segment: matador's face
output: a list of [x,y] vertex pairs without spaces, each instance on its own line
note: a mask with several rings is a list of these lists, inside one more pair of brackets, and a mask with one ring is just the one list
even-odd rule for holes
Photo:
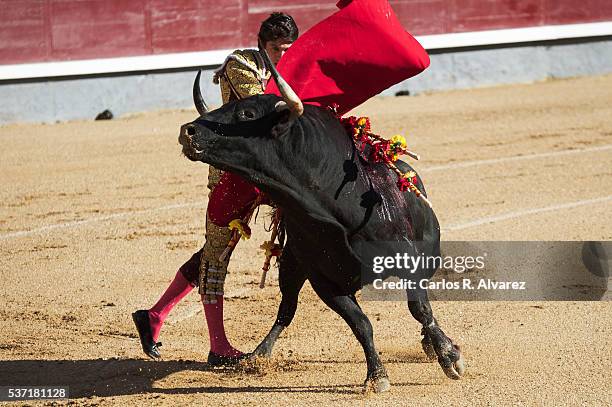
[[287,39],[282,38],[284,39],[280,39],[266,42],[264,47],[274,65],[277,65],[281,58],[284,54],[290,47],[292,45],[292,41]]

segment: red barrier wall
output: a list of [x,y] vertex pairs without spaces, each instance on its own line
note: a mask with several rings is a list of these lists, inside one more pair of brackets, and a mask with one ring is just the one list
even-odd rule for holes
[[[280,10],[293,14],[302,32],[334,11],[336,1],[247,0],[0,0],[0,64],[99,58],[236,48],[253,45],[260,22],[272,11]],[[473,0],[391,0],[390,2],[406,28],[415,35],[434,34],[545,25],[605,21],[612,20],[612,0]]]

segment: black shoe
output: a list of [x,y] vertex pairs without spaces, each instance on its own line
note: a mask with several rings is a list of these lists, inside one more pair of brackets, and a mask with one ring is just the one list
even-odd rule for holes
[[249,354],[243,354],[239,356],[225,356],[221,355],[211,352],[209,352],[207,360],[208,365],[212,367],[224,367],[233,366],[237,365],[241,361],[247,358]]
[[143,351],[148,356],[153,359],[159,359],[161,356],[158,348],[162,346],[161,342],[154,342],[153,340],[148,311],[146,310],[139,310],[131,314],[138,331]]

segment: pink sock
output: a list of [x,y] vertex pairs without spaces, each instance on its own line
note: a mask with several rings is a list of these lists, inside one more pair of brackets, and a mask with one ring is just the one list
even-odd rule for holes
[[210,343],[210,348],[211,352],[224,356],[241,356],[243,353],[232,347],[227,338],[224,327],[223,314],[223,295],[217,295],[217,304],[204,304],[204,309],[209,333]]
[[175,305],[179,303],[188,293],[192,291],[194,287],[184,276],[179,270],[174,279],[158,301],[149,311],[149,318],[152,332],[153,340],[157,341],[161,328],[167,316]]

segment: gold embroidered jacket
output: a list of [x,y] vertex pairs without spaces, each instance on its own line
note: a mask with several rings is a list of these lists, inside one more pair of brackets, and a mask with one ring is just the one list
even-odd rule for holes
[[237,50],[228,56],[222,66],[215,71],[214,79],[215,83],[219,83],[221,87],[222,99],[224,104],[230,101],[244,98],[263,93],[268,79],[270,75],[259,52],[256,50],[246,49],[248,50]]

